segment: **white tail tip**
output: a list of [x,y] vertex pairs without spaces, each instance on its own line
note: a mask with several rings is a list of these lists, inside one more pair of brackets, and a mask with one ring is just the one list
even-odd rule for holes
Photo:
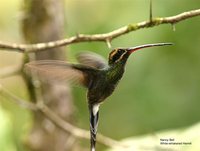
[[93,146],[91,151],[95,151],[95,148]]

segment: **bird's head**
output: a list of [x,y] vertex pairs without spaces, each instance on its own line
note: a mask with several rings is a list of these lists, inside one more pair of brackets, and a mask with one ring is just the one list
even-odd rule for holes
[[109,65],[111,65],[119,63],[126,63],[127,60],[130,55],[131,54],[136,51],[141,49],[150,47],[159,46],[172,45],[172,43],[156,43],[152,44],[147,44],[134,47],[126,48],[117,48],[111,51],[109,55]]

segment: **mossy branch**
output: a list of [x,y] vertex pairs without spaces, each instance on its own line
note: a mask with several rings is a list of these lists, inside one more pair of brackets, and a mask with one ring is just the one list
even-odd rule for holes
[[200,16],[200,9],[196,9],[198,10],[193,10],[186,12],[173,16],[167,17],[163,17],[151,18],[150,20],[137,23],[133,23],[107,33],[99,34],[88,35],[86,34],[78,34],[75,36],[68,38],[44,43],[30,44],[24,44],[8,43],[0,41],[0,49],[8,50],[12,51],[25,52],[31,53],[29,52],[34,52],[57,47],[66,46],[70,44],[78,43],[83,42],[88,42],[97,41],[106,42],[108,45],[114,39],[120,36],[128,33],[134,31],[138,30],[142,28],[148,28],[157,26],[163,24],[171,24],[173,25],[179,22],[196,16]]

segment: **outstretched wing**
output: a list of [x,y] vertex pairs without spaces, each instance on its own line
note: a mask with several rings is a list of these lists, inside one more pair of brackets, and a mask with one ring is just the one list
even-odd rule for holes
[[79,62],[84,65],[92,67],[97,69],[101,69],[106,67],[107,65],[107,63],[105,59],[101,56],[95,53],[89,52],[82,52],[78,54],[77,57],[76,57]]
[[34,61],[26,64],[26,71],[31,72],[34,74],[38,75],[40,79],[44,80],[42,81],[61,82],[67,82],[71,83],[80,84],[87,87],[92,75],[94,71],[92,68],[76,64],[71,64],[63,61],[53,60],[42,60],[38,61]]

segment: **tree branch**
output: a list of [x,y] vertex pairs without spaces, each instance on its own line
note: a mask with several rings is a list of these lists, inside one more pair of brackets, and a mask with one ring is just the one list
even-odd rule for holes
[[[27,52],[29,53],[32,52],[40,51],[46,49],[54,48],[71,44],[82,42],[86,42],[97,41],[106,42],[109,47],[110,47],[110,42],[114,39],[120,36],[128,33],[134,31],[138,30],[142,28],[148,28],[156,26],[163,24],[170,24],[174,25],[174,24],[179,22],[196,16],[200,16],[200,9],[196,9],[198,10],[194,10],[182,13],[174,16],[157,18],[153,18],[148,21],[145,21],[137,23],[130,24],[126,26],[120,28],[107,33],[99,34],[88,35],[84,34],[79,34],[75,36],[68,38],[55,41],[53,41],[45,43],[29,44],[25,44],[7,43],[0,41],[0,49],[22,52],[22,53]],[[5,95],[9,97],[14,102],[20,106],[27,108],[34,111],[39,111],[43,113],[45,117],[49,119],[54,123],[65,131],[71,134],[76,137],[80,138],[89,139],[89,132],[86,130],[81,129],[76,127],[65,121],[54,113],[51,109],[42,102],[40,102],[37,104],[22,100],[4,88],[0,85],[0,91]],[[119,142],[107,137],[100,134],[98,136],[98,142],[111,147],[116,146],[123,146]],[[17,73],[21,70],[21,67],[17,66],[15,67],[8,68],[4,70],[3,69],[3,73],[1,70],[1,77],[5,77],[5,76]]]
[[24,66],[20,65],[14,65],[16,66],[12,66],[1,68],[0,73],[0,78],[5,78],[10,76],[15,75],[21,72],[22,71],[22,67]]
[[24,108],[36,111],[37,110],[38,110],[37,106],[33,103],[23,100],[20,98],[16,96],[6,89],[4,88],[3,87],[0,83],[0,93],[5,96],[9,97],[11,100],[12,101],[18,105]]
[[[36,104],[26,101],[16,96],[0,85],[0,93],[1,93],[5,96],[9,97],[13,102],[22,107],[31,110],[36,111],[40,111],[46,117],[50,120],[56,125],[65,131],[78,138],[86,139],[90,139],[89,131],[76,127],[73,125],[67,122],[57,115],[47,106],[42,102],[41,101]],[[117,146],[121,147],[125,147],[125,145],[117,141],[105,136],[101,134],[98,134],[98,136],[97,141],[100,143],[110,147]]]
[[107,33],[99,34],[88,35],[86,34],[79,34],[75,36],[68,38],[55,41],[47,42],[47,43],[27,44],[6,43],[1,41],[0,42],[0,48],[2,49],[6,49],[12,51],[25,52],[29,52],[27,53],[39,51],[46,49],[54,48],[71,44],[83,42],[100,41],[106,42],[110,42],[114,39],[120,36],[128,33],[134,31],[138,30],[142,28],[148,28],[156,26],[163,24],[174,24],[179,22],[196,16],[200,16],[200,9],[196,9],[198,10],[193,10],[176,15],[175,16],[165,17],[152,18],[151,20],[137,23],[130,24],[126,26],[120,28]]

